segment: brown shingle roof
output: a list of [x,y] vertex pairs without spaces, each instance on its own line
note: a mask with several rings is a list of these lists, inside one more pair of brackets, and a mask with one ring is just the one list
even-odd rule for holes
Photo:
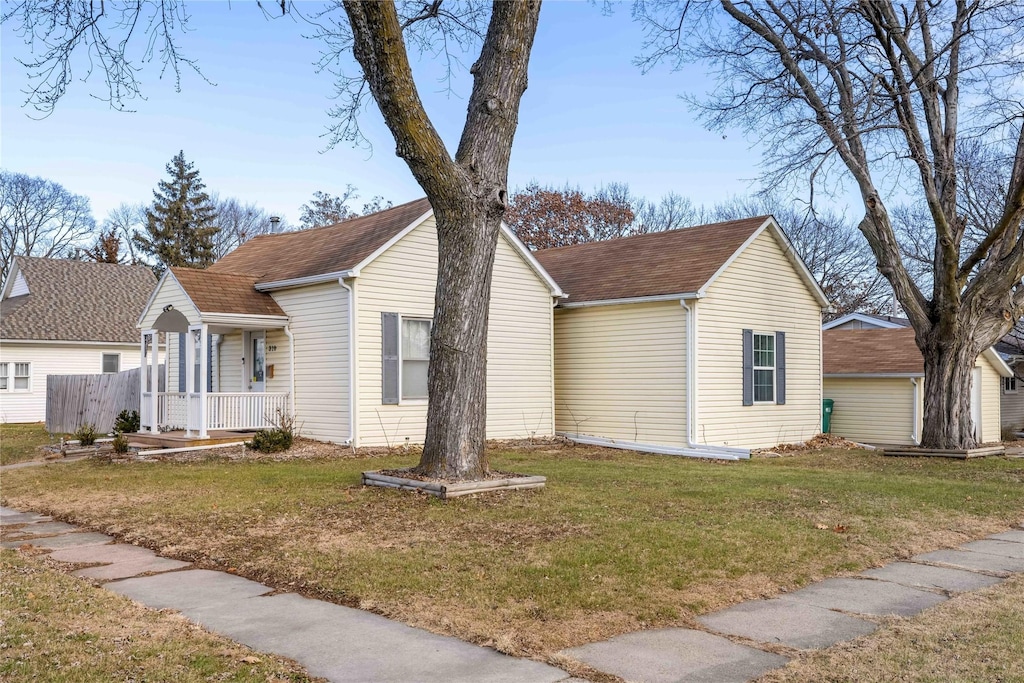
[[0,303],[0,339],[117,342],[138,342],[139,337],[135,325],[156,283],[154,274],[148,267],[40,258],[16,257],[16,263],[29,288],[29,294],[7,299]]
[[270,295],[255,290],[256,278],[251,276],[217,272],[187,268],[172,268],[171,272],[199,310],[204,313],[217,313],[285,316],[284,312]]
[[915,342],[914,330],[910,328],[893,329],[855,329],[847,330],[835,329],[822,331],[823,357],[823,371],[825,375],[848,374],[924,374],[923,358]]
[[210,267],[206,272],[234,273],[252,276],[256,282],[264,283],[312,276],[348,270],[354,267],[430,209],[428,200],[424,198],[386,210],[329,226],[288,233],[259,236],[248,241]]
[[535,253],[536,258],[569,297],[569,303],[696,292],[703,287],[714,274],[768,218],[763,216],[752,218],[544,250]]

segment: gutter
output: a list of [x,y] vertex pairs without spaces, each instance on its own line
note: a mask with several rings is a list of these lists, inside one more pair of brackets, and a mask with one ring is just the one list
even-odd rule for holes
[[295,420],[295,353],[294,349],[295,345],[294,337],[289,324],[283,328],[284,333],[289,340],[289,374],[290,378],[289,383],[289,401],[290,419]]
[[329,283],[359,276],[358,268],[353,270],[340,271],[303,277],[270,282],[254,284],[254,288],[258,291],[267,292],[282,289],[317,284]]
[[[348,374],[349,394],[348,400],[349,416],[349,436],[346,444],[354,448],[358,446],[358,433],[356,420],[357,416],[356,407],[356,343],[355,314],[356,306],[355,283],[347,284],[344,277],[340,277],[336,280],[348,293],[348,319],[347,323],[348,331],[349,370]],[[356,274],[349,277],[355,278]],[[349,274],[353,271],[345,271]]]

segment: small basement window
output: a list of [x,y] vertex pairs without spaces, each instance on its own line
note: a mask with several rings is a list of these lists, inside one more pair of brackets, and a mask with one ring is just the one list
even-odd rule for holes
[[114,374],[120,372],[120,353],[104,353],[102,356],[102,373],[107,374]]

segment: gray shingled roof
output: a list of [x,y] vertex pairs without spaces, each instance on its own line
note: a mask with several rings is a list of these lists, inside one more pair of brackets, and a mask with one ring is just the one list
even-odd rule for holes
[[136,323],[156,284],[156,278],[148,267],[40,258],[16,257],[16,268],[24,276],[30,294],[4,299],[0,304],[0,339],[118,342],[138,342],[139,336]]

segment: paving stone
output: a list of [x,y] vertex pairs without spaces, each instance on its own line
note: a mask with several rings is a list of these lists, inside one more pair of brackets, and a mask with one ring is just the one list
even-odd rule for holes
[[1005,532],[989,536],[988,539],[995,540],[1010,541],[1024,544],[1024,530],[1010,530]]
[[786,664],[788,658],[736,644],[720,636],[688,629],[662,629],[629,633],[609,640],[569,649],[561,653],[598,669],[636,683],[716,683],[745,682]]
[[4,507],[0,512],[0,526],[9,526],[23,524],[29,524],[37,522],[47,522],[53,519],[48,516],[42,515],[32,512],[23,512]]
[[964,545],[959,549],[967,551],[990,554],[1005,557],[1024,560],[1024,543],[1019,543],[1010,541],[996,540],[990,540],[986,539],[973,542]]
[[50,558],[61,562],[78,563],[107,563],[136,561],[141,559],[155,557],[155,553],[147,548],[126,544],[111,544],[107,545],[86,546],[57,550],[50,554]]
[[997,578],[965,570],[939,567],[905,562],[898,562],[883,567],[865,571],[860,575],[916,588],[936,589],[957,592],[976,590],[994,585],[1002,581]]
[[940,595],[911,588],[893,583],[852,578],[839,578],[826,580],[781,597],[782,600],[792,600],[826,608],[861,614],[880,616],[890,615],[911,616],[940,603],[947,599]]
[[69,548],[79,546],[97,545],[109,543],[114,540],[111,536],[95,532],[77,532],[62,535],[35,539],[5,542],[1,545],[6,548],[17,548],[24,544],[30,544],[38,548],[47,549],[54,549]]
[[407,626],[374,614],[288,593],[265,597],[245,598],[223,603],[214,610],[187,609],[182,612],[206,627],[260,651],[275,653],[298,661],[313,675],[337,682],[394,682],[443,683],[447,682],[514,683],[520,682],[554,683],[568,677],[564,671],[541,663],[509,657],[493,650]]
[[124,562],[118,562],[95,567],[85,568],[72,573],[76,576],[103,581],[109,581],[129,578],[147,574],[166,572],[191,566],[191,563],[154,556],[150,558]]
[[744,637],[766,643],[779,643],[801,649],[813,649],[827,647],[839,642],[850,640],[873,632],[877,626],[871,622],[812,605],[798,602],[774,599],[742,603],[726,610],[702,616],[698,620],[708,627],[720,632]]
[[1024,571],[1024,560],[985,553],[972,552],[964,550],[952,550],[948,549],[935,551],[912,557],[913,561],[944,564],[967,569],[993,572],[1004,576],[1010,573]]
[[49,536],[78,531],[79,529],[77,526],[57,521],[41,521],[22,526],[7,532],[7,537],[13,539],[29,536]]
[[171,608],[187,613],[204,614],[209,611],[215,611],[228,604],[271,592],[272,588],[244,578],[217,571],[194,569],[140,578],[134,578],[105,584],[107,588],[155,609]]

